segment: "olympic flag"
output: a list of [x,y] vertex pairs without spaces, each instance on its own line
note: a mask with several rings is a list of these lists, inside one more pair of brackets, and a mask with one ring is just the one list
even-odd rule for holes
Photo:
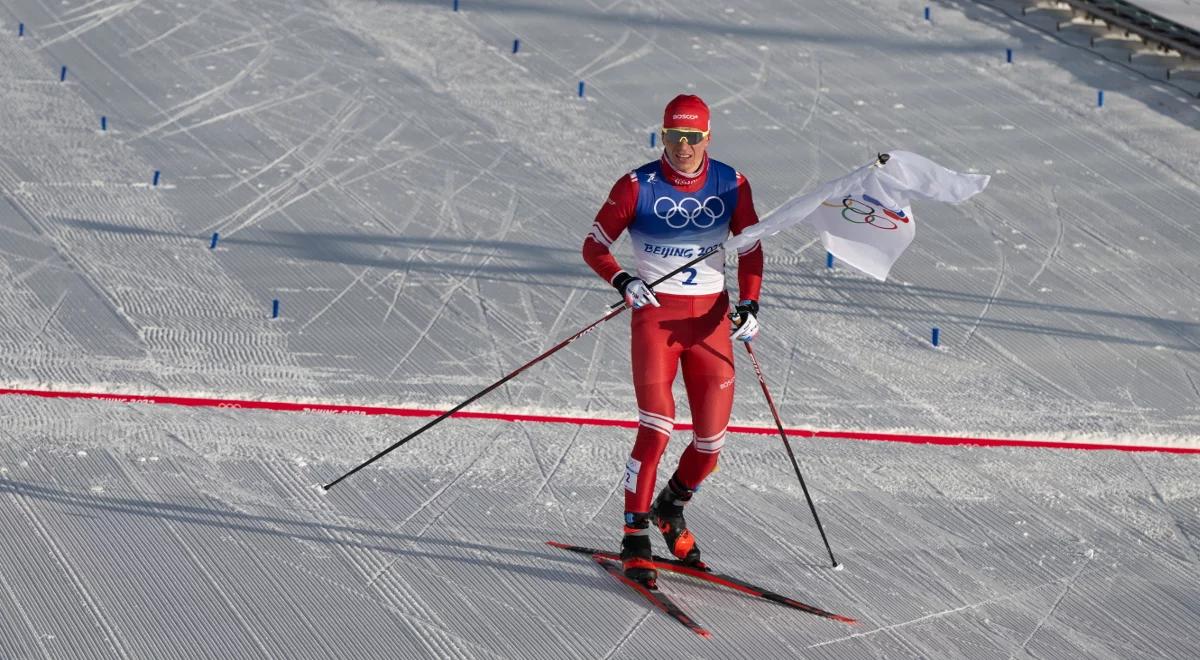
[[890,269],[915,237],[915,220],[910,204],[913,197],[953,203],[959,203],[982,191],[989,182],[990,176],[954,172],[916,154],[903,151],[893,151],[869,165],[860,168],[838,179],[824,183],[814,191],[794,197],[767,215],[763,220],[724,242],[725,250],[736,250],[811,218],[821,235],[824,247],[841,261],[879,280],[885,280]]

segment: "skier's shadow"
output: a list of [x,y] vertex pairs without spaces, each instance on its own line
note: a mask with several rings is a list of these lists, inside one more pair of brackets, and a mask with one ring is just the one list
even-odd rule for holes
[[[62,506],[64,515],[95,520],[107,519],[86,511],[125,515],[284,539],[386,553],[399,559],[425,559],[443,563],[455,563],[493,569],[569,585],[604,589],[617,594],[642,608],[646,601],[634,591],[624,587],[607,575],[605,570],[587,557],[539,545],[537,551],[397,533],[338,524],[311,522],[175,503],[116,497],[92,493],[86,494],[0,478],[0,492]],[[562,569],[542,568],[461,555],[400,548],[401,543],[411,545],[433,545],[465,551],[512,555],[561,565]],[[725,588],[679,575],[679,583],[735,598],[740,596]],[[347,534],[374,540],[352,540]]]
[[[565,565],[580,565],[579,560],[543,546],[537,551],[421,536],[335,524],[312,522],[183,504],[117,497],[92,493],[82,494],[40,485],[0,478],[0,492],[62,506],[65,514],[76,517],[95,518],[88,511],[139,517],[155,521],[165,521],[283,539],[384,553],[400,559],[424,559],[483,567],[571,585],[593,585],[602,581],[587,577],[578,571],[554,570],[461,555],[415,549],[419,545],[431,545],[471,552],[498,553]],[[401,544],[415,546],[402,549]]]

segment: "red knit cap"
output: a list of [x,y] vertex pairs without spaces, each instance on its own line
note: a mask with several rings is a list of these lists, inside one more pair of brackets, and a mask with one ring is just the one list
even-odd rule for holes
[[710,109],[700,97],[693,95],[679,95],[669,102],[664,110],[663,128],[689,128],[701,131],[709,131]]

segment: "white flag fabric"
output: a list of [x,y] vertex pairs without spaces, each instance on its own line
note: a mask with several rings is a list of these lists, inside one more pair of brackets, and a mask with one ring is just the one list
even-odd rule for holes
[[824,183],[814,191],[794,197],[737,236],[724,241],[725,250],[735,250],[809,219],[821,233],[823,246],[839,260],[879,280],[885,280],[892,266],[915,237],[915,222],[909,199],[914,197],[946,202],[959,203],[982,191],[989,182],[990,176],[954,172],[914,153],[894,150],[883,165],[878,161],[858,169],[838,179]]

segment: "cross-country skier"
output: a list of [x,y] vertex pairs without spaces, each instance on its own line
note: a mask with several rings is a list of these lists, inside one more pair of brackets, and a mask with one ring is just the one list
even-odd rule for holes
[[[713,471],[724,442],[734,394],[734,363],[731,340],[751,341],[759,329],[757,317],[764,254],[758,242],[738,252],[739,301],[731,315],[725,285],[723,240],[758,222],[747,178],[728,165],[708,157],[711,112],[698,96],[679,95],[666,106],[662,125],[663,155],[619,178],[602,206],[582,249],[583,258],[597,274],[617,289],[633,309],[631,325],[631,363],[640,424],[624,476],[625,506],[621,559],[625,576],[654,589],[657,575],[653,565],[648,526],[652,520],[677,558],[700,565],[700,551],[682,513],[703,480]],[[672,387],[681,364],[695,432],[672,477],[651,505],[658,464],[668,443],[676,415]],[[612,243],[628,229],[636,258],[636,276],[624,271],[609,250]],[[703,254],[712,255],[652,289],[647,284]],[[732,333],[726,317],[733,319]]]

